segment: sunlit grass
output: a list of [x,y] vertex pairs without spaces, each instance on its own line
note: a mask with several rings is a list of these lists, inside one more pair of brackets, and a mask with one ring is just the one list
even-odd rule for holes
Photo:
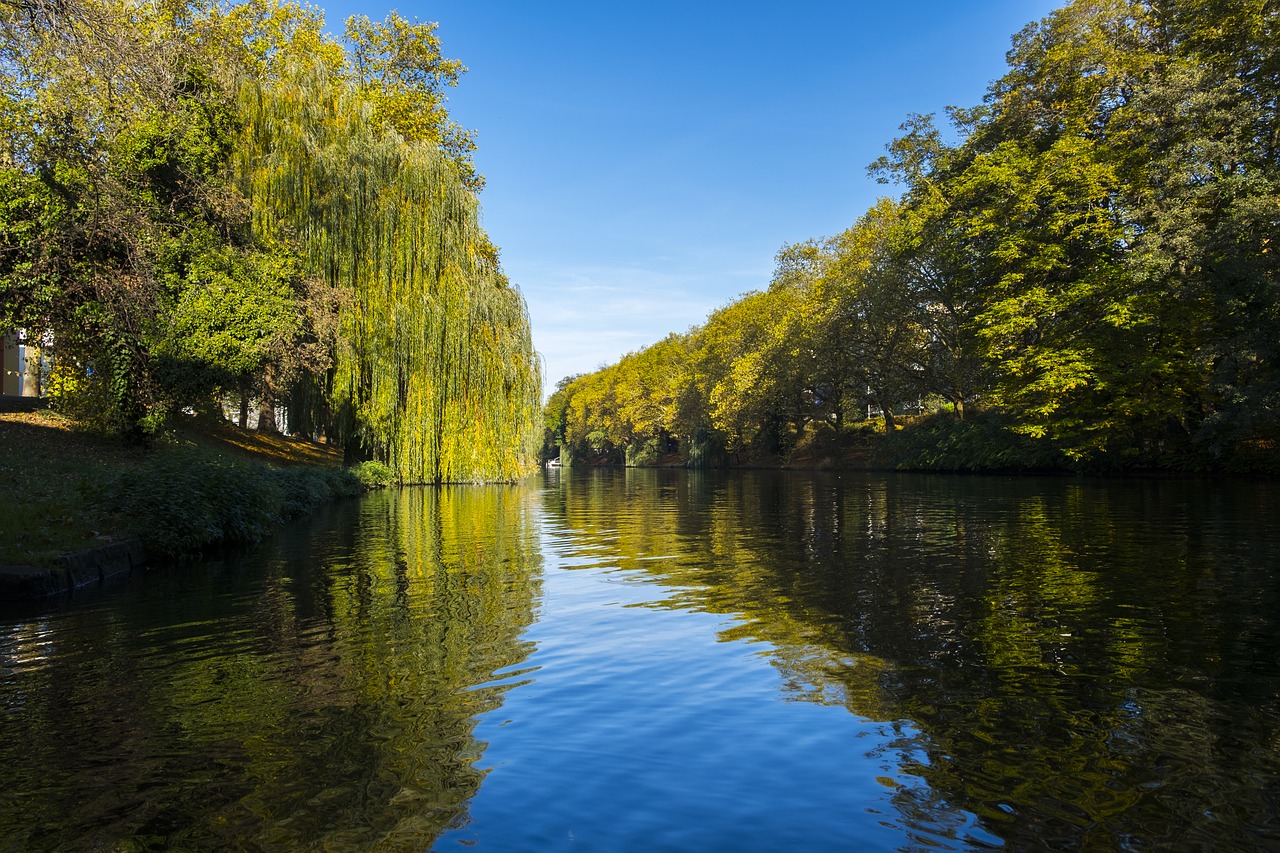
[[245,430],[227,422],[205,421],[194,421],[183,433],[213,448],[231,449],[252,457],[282,465],[313,465],[323,467],[341,467],[343,459],[342,450],[332,446],[289,436]]

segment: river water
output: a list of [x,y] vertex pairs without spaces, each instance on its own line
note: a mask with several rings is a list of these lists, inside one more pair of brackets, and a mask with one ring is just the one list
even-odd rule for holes
[[547,474],[517,486],[401,490],[334,505],[256,548],[146,573],[126,585],[49,609],[0,612],[0,850],[826,851],[831,850],[1259,850],[1280,848],[1280,490],[1274,483],[601,470]]

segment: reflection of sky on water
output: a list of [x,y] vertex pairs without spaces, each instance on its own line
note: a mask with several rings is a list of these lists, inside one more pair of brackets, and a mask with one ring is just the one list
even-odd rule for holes
[[976,477],[586,470],[550,477],[543,502],[560,542],[548,563],[596,570],[603,581],[647,579],[652,590],[627,606],[721,617],[710,632],[772,664],[774,697],[847,708],[844,726],[885,740],[865,755],[893,756],[884,784],[894,790],[890,824],[906,832],[983,844],[1042,845],[1211,843],[1219,849],[1253,849],[1258,837],[1276,836],[1280,730],[1280,581],[1272,571],[1280,551],[1280,532],[1272,523],[1277,495],[1271,484]]
[[850,715],[844,707],[777,699],[813,699],[807,691],[778,684],[778,650],[768,643],[727,639],[739,622],[724,615],[651,605],[673,592],[643,573],[618,567],[618,555],[552,523],[543,539],[545,567],[540,618],[524,636],[538,647],[528,662],[540,668],[531,683],[507,695],[503,707],[480,722],[475,735],[489,744],[481,764],[490,770],[465,825],[443,836],[433,849],[553,850],[558,849],[627,850],[899,849],[913,838],[955,848],[957,839],[983,832],[972,817],[948,807],[939,815],[925,781],[905,770],[922,760],[915,741],[923,736],[907,722],[879,723]]

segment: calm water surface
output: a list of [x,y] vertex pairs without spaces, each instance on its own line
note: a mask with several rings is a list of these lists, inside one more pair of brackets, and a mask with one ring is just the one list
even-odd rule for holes
[[403,490],[335,506],[252,551],[146,574],[129,585],[49,610],[0,612],[0,850],[168,850],[172,849],[530,851],[1024,850],[1280,850],[1280,487],[1270,484],[616,470],[556,473],[520,486]]

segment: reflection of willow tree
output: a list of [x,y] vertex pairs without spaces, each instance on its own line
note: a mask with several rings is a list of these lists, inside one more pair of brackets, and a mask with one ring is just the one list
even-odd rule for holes
[[1265,813],[1280,773],[1275,717],[1280,701],[1276,672],[1258,672],[1279,646],[1280,595],[1267,567],[1277,564],[1276,545],[1240,521],[1273,518],[1272,492],[1242,487],[1237,504],[1221,505],[1230,494],[1177,484],[938,478],[820,478],[764,475],[726,478],[629,471],[624,476],[565,477],[553,499],[567,526],[587,537],[607,535],[628,568],[650,572],[677,589],[667,604],[741,616],[724,638],[765,641],[791,695],[845,706],[860,716],[886,722],[910,720],[921,734],[900,742],[901,769],[928,784],[900,786],[894,800],[908,824],[944,825],[956,805],[980,815],[986,828],[1016,845],[1104,846],[1128,832],[1155,843],[1231,844]]
[[[202,574],[175,580],[171,603],[126,601],[120,611],[88,611],[70,617],[72,631],[96,638],[92,648],[58,650],[79,673],[74,678],[57,665],[16,676],[23,704],[6,703],[8,731],[0,742],[9,790],[39,793],[0,804],[0,826],[31,828],[27,839],[11,835],[0,849],[81,848],[93,841],[122,849],[209,847],[268,849],[426,849],[443,828],[466,817],[466,803],[482,783],[484,771],[474,766],[486,746],[473,737],[476,716],[499,706],[515,672],[494,673],[520,664],[531,650],[520,635],[532,620],[541,561],[524,491],[510,487],[398,491],[332,510],[337,517],[293,534],[264,556],[266,583],[258,595],[225,578],[253,569]],[[17,633],[0,639],[6,659],[22,653]]]

